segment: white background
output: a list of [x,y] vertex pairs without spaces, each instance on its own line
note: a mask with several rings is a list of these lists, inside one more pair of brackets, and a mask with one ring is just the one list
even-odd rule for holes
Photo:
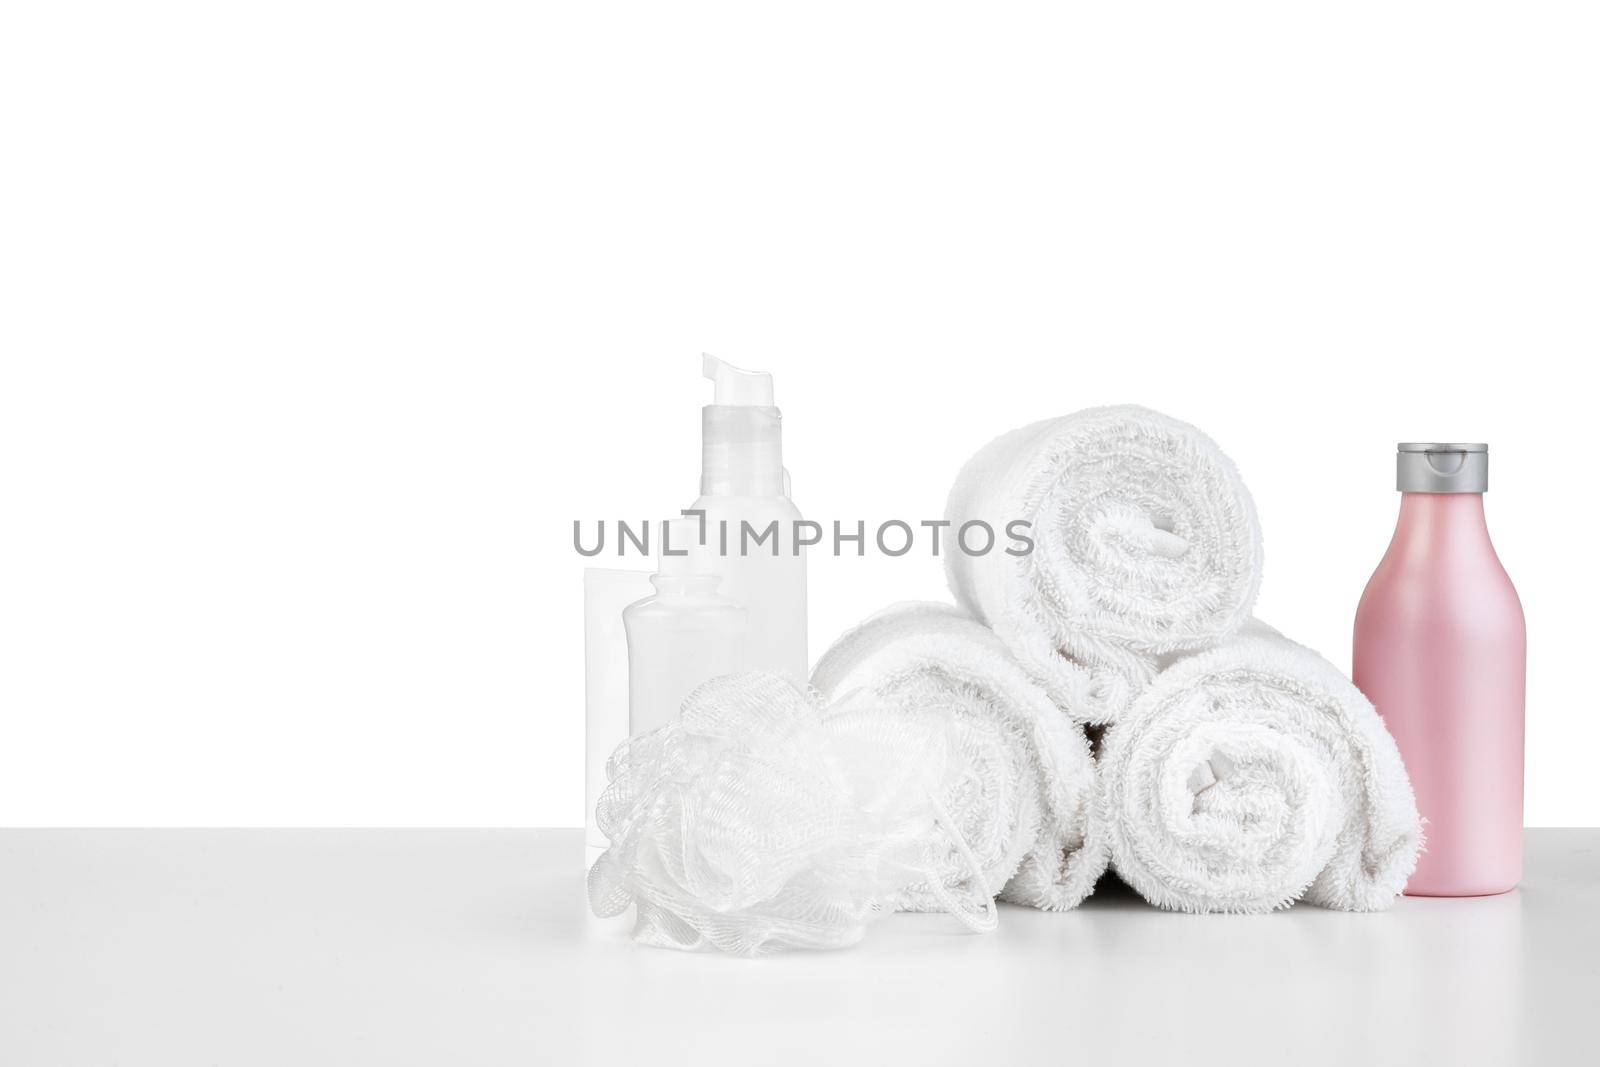
[[[1600,824],[1600,715],[1591,666],[1597,571],[1593,362],[1600,347],[1600,9],[1591,3],[1385,3],[1331,4],[870,5],[186,4],[6,4],[0,27],[0,824],[579,824],[582,789],[581,569],[570,538],[574,518],[665,516],[696,496],[701,350],[775,372],[797,502],[815,519],[937,518],[959,463],[998,431],[1091,404],[1136,400],[1199,424],[1237,460],[1258,501],[1269,550],[1260,614],[1347,667],[1351,612],[1395,519],[1392,446],[1399,439],[1488,439],[1493,450],[1490,528],[1524,599],[1530,634],[1527,813],[1530,825]],[[812,656],[849,623],[895,599],[944,595],[938,563],[917,557],[813,558]]]

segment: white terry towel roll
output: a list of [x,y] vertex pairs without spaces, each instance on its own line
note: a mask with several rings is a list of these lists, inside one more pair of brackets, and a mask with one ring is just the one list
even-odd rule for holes
[[[1095,408],[1022,427],[989,443],[964,466],[947,501],[944,554],[949,585],[961,606],[993,628],[1029,672],[1071,716],[1088,723],[1114,722],[1154,674],[1159,655],[1202,648],[1232,633],[1249,618],[1259,584],[1262,552],[1255,507],[1233,464],[1208,437],[1190,425],[1138,406]],[[996,546],[987,553],[968,555],[957,541],[964,524],[983,521],[996,532]],[[1032,552],[1009,555],[1007,527],[1017,519],[1031,522]],[[973,527],[966,540],[974,550],[986,541],[981,527]]]
[[1356,912],[1389,908],[1415,867],[1421,842],[1420,818],[1398,750],[1373,707],[1353,684],[1319,655],[1256,623],[1220,647],[1180,660],[1162,673],[1101,742],[1097,818],[1110,842],[1113,866],[1146,900],[1163,907],[1192,912],[1258,912],[1283,907],[1300,897],[1323,906]]
[[[1093,760],[1084,732],[1056,707],[990,630],[950,605],[908,602],[882,611],[839,638],[816,666],[811,684],[833,704],[850,705],[852,694],[866,695],[893,708],[953,713],[967,773],[940,799],[985,873],[984,893],[1012,902],[1054,910],[1072,908],[1088,896],[1107,864],[1107,849],[1088,823],[1094,792]],[[902,910],[941,910],[940,897],[925,885],[912,886],[895,901]],[[970,889],[968,866],[953,850],[941,867],[946,888],[964,893]]]

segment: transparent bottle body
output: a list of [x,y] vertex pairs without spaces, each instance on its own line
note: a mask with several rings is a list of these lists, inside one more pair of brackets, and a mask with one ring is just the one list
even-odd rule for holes
[[629,672],[629,734],[633,737],[675,720],[686,696],[711,678],[744,670],[748,612],[740,605],[716,592],[716,578],[670,579],[656,576],[658,594],[629,606],[623,614],[628,646]]
[[791,500],[783,496],[710,495],[699,497],[692,509],[704,511],[706,542],[716,557],[713,566],[720,577],[719,594],[745,607],[749,614],[745,656],[746,669],[778,672],[803,685],[808,679],[806,548],[796,546],[796,523],[802,516]]

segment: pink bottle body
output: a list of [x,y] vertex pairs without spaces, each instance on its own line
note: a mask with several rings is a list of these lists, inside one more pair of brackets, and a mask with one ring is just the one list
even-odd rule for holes
[[1353,681],[1374,704],[1399,747],[1425,821],[1426,848],[1405,890],[1408,895],[1463,896],[1498,894],[1516,887],[1522,873],[1523,773],[1526,636],[1521,602],[1489,539],[1480,492],[1404,492],[1395,536],[1363,593],[1355,620]]

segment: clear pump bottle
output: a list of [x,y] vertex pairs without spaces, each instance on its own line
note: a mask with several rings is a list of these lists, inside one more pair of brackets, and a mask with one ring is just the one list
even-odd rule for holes
[[719,577],[711,571],[711,554],[698,544],[698,524],[692,520],[674,520],[661,526],[657,573],[650,579],[657,593],[628,606],[622,613],[628,646],[629,680],[629,735],[636,736],[675,720],[685,697],[711,678],[744,670],[748,615],[744,607],[718,593]]
[[789,483],[782,459],[781,413],[774,403],[772,376],[768,373],[744,371],[709,355],[703,357],[703,375],[716,383],[714,403],[703,408],[701,495],[691,510],[703,513],[705,538],[715,556],[714,567],[723,580],[719,592],[748,609],[747,669],[781,673],[802,684],[808,678],[806,562],[804,545],[796,542],[801,514],[789,497]]

